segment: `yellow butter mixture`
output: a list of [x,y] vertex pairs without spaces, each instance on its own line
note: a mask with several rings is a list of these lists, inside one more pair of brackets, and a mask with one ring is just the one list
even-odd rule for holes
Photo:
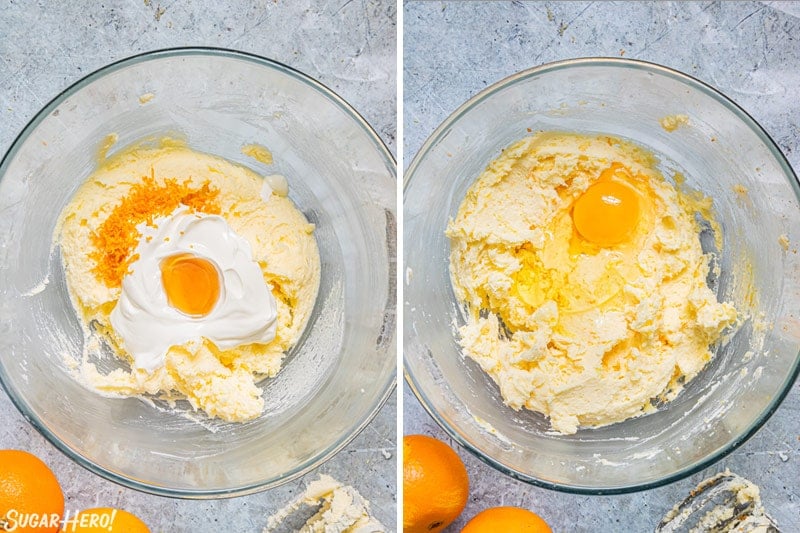
[[710,257],[702,251],[695,213],[710,213],[710,199],[681,193],[657,171],[657,160],[650,152],[617,137],[542,132],[510,145],[473,183],[446,231],[451,243],[450,270],[454,293],[467,309],[467,322],[459,329],[462,352],[477,362],[497,383],[506,404],[515,409],[527,408],[548,416],[554,430],[570,435],[580,427],[598,427],[651,412],[656,401],[668,401],[708,363],[724,329],[736,323],[737,311],[730,303],[720,303],[707,284]]
[[[98,167],[83,183],[63,211],[54,238],[61,251],[67,285],[73,305],[86,331],[86,348],[80,359],[68,354],[68,361],[82,383],[103,394],[113,396],[151,395],[174,401],[182,398],[211,417],[240,422],[260,416],[265,402],[257,382],[279,372],[286,351],[298,340],[310,316],[319,288],[320,260],[313,227],[286,195],[285,179],[276,175],[267,180],[245,167],[189,148],[185,143],[170,138],[131,145],[106,159],[103,151]],[[109,346],[117,362],[104,360],[102,345]],[[280,178],[284,187],[270,187]]]

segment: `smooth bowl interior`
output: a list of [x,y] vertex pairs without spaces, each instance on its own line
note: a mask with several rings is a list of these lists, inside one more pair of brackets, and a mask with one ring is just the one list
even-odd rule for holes
[[[420,401],[449,434],[485,461],[516,478],[542,486],[581,493],[616,493],[657,486],[696,472],[735,448],[761,426],[788,392],[800,368],[800,322],[797,317],[800,301],[800,215],[797,178],[768,135],[739,107],[709,86],[680,73],[644,62],[610,59],[586,59],[556,63],[519,73],[481,92],[451,115],[431,136],[410,165],[404,184],[404,355],[407,380]],[[728,342],[717,349],[713,361],[677,398],[655,413],[597,429],[581,429],[574,436],[553,433],[545,416],[525,410],[515,411],[503,404],[498,388],[477,364],[461,355],[456,328],[464,322],[449,279],[449,242],[443,231],[473,181],[504,147],[538,130],[613,134],[630,140],[656,153],[665,177],[683,172],[688,186],[710,196],[725,239],[717,258],[722,274],[711,282],[720,299],[732,301],[745,321]],[[664,116],[686,114],[690,124],[668,132],[659,122]],[[704,234],[701,239],[709,247],[714,240]]]
[[[87,468],[124,485],[155,493],[185,497],[209,497],[241,494],[264,489],[297,477],[335,454],[371,420],[393,388],[395,376],[394,296],[395,226],[395,163],[377,135],[352,108],[321,84],[281,64],[246,54],[214,49],[178,49],[145,54],[108,66],[77,83],[44,108],[16,140],[0,166],[0,331],[0,379],[17,407],[54,444]],[[288,178],[291,199],[313,224],[321,256],[321,286],[312,316],[300,341],[290,352],[278,377],[262,381],[266,407],[262,417],[246,423],[225,423],[194,412],[184,401],[174,408],[136,398],[105,398],[81,386],[68,372],[65,355],[77,357],[86,349],[84,336],[66,290],[59,250],[51,241],[58,214],[96,164],[96,150],[107,134],[119,135],[111,152],[137,140],[168,135],[186,140],[190,148],[243,164],[262,174],[282,174]],[[243,144],[258,143],[272,151],[275,163],[268,167],[241,154]]]

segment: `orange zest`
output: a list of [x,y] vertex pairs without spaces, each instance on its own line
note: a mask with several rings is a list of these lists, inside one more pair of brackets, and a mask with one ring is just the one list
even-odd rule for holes
[[179,183],[176,179],[164,179],[162,183],[157,184],[154,175],[142,177],[141,182],[134,184],[126,195],[101,225],[89,237],[94,248],[88,256],[96,264],[92,271],[97,279],[111,289],[121,286],[122,278],[128,273],[130,264],[138,258],[132,253],[142,236],[136,227],[143,222],[151,226],[156,218],[168,215],[181,205],[187,206],[193,212],[200,212],[208,214],[220,214],[220,207],[217,200],[219,191],[206,182],[201,187],[192,187],[189,179]]

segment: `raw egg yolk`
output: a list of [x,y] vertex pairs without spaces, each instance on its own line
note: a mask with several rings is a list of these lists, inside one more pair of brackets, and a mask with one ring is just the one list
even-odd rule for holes
[[602,247],[609,247],[620,243],[627,239],[635,228],[639,219],[639,200],[636,192],[630,186],[608,178],[608,174],[612,174],[616,169],[612,167],[611,173],[607,171],[575,201],[572,214],[574,224],[578,233],[586,240]]
[[214,307],[219,297],[220,291],[220,278],[216,266],[211,262],[188,253],[183,253],[170,256],[162,260],[160,265],[162,281],[169,305],[181,312],[192,317],[199,317],[206,316]]

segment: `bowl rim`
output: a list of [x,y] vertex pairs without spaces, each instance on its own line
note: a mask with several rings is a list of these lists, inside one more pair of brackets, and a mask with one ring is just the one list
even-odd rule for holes
[[[124,57],[104,65],[81,77],[51,99],[34,115],[14,138],[0,161],[0,181],[4,177],[8,166],[24,142],[46,117],[71,95],[103,77],[124,68],[149,61],[172,57],[205,56],[219,58],[242,60],[281,72],[311,87],[352,118],[370,139],[396,181],[397,175],[396,159],[383,140],[362,115],[334,91],[313,77],[279,61],[249,52],[219,47],[205,46],[184,46],[155,49]],[[25,402],[13,393],[4,369],[0,364],[0,386],[20,413],[43,437],[71,460],[93,473],[124,487],[155,495],[184,499],[209,499],[242,496],[268,490],[292,481],[310,472],[332,458],[357,437],[376,416],[396,389],[397,381],[396,367],[382,386],[382,393],[365,417],[327,448],[314,455],[309,461],[292,469],[285,476],[265,481],[221,489],[175,489],[134,479],[98,465],[66,444],[47,428],[42,419],[28,409]],[[396,306],[396,283],[392,283],[390,274],[386,304]],[[389,235],[387,245],[389,252],[397,255],[396,235]],[[396,360],[397,348],[396,327],[393,344]]]
[[[657,63],[636,59],[598,56],[594,57],[581,57],[550,62],[519,71],[485,87],[458,107],[434,130],[420,147],[403,175],[403,202],[412,179],[422,161],[454,123],[483,100],[508,87],[533,76],[540,76],[549,72],[574,67],[602,67],[628,68],[657,73],[672,78],[717,100],[736,116],[759,137],[772,154],[794,191],[796,197],[800,202],[800,181],[780,148],[762,126],[747,112],[733,100],[709,84],[678,70]],[[409,370],[405,349],[403,355],[403,370],[404,378],[410,389],[424,409],[446,434],[483,462],[514,479],[536,486],[566,493],[586,495],[610,495],[631,493],[661,487],[685,478],[701,471],[729,455],[757,433],[775,412],[792,389],[800,373],[800,351],[796,356],[793,368],[779,393],[774,395],[769,405],[742,434],[737,436],[715,453],[656,481],[601,488],[561,484],[520,472],[483,453],[480,449],[461,436],[434,408]]]

